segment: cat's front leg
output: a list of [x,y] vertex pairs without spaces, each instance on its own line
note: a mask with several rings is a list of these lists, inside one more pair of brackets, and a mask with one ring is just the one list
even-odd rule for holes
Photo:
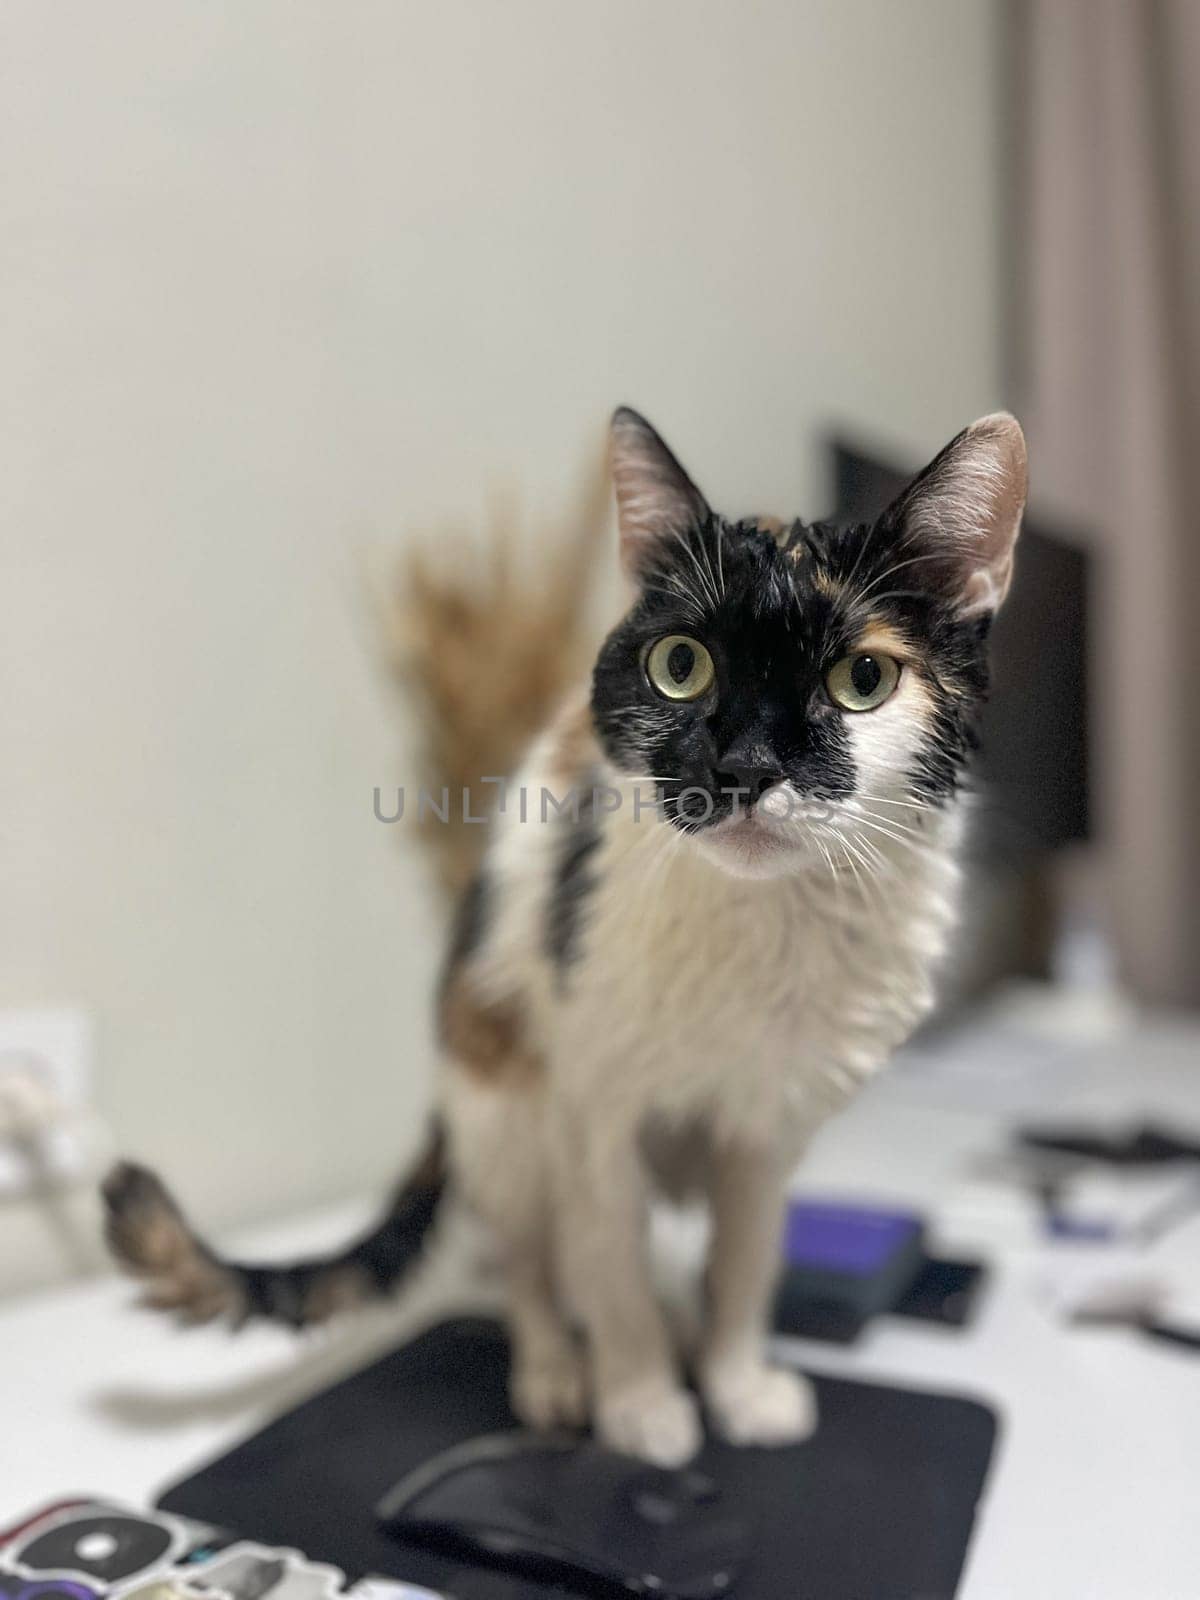
[[647,1185],[633,1127],[611,1125],[603,1106],[593,1106],[587,1116],[568,1117],[555,1144],[558,1258],[572,1308],[582,1319],[589,1344],[594,1420],[597,1433],[610,1447],[666,1467],[679,1466],[694,1455],[703,1440],[697,1403],[681,1382],[663,1313],[655,1292],[649,1260]]
[[700,1373],[704,1397],[719,1429],[732,1443],[772,1445],[791,1443],[810,1435],[816,1424],[815,1398],[810,1383],[797,1373],[770,1366],[765,1355],[772,1299],[780,1265],[780,1241],[786,1196],[787,1160],[780,1150],[737,1141],[720,1143],[715,1150],[712,1194],[713,1234],[708,1273],[709,1308]]

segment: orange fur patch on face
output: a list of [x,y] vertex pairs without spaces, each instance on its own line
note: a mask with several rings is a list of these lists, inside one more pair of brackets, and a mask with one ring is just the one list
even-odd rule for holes
[[791,526],[779,517],[768,515],[761,515],[754,518],[755,525],[762,532],[768,535],[782,548]]
[[522,1006],[515,1000],[496,1001],[482,997],[466,971],[461,969],[451,974],[442,994],[440,1014],[441,1043],[448,1052],[475,1080],[495,1086],[529,1088],[541,1079],[545,1067],[541,1057],[528,1043]]
[[[922,716],[931,727],[934,705],[932,692],[929,686],[929,668],[927,658],[919,646],[886,618],[873,613],[869,619],[866,629],[854,645],[852,653],[871,653],[888,655],[905,667],[910,678],[919,684],[923,705]],[[941,683],[942,693],[962,699],[966,692],[964,687],[952,680]]]
[[935,707],[935,700],[928,676],[928,664],[923,652],[898,628],[889,620],[879,615],[871,615],[864,630],[847,654],[870,654],[890,657],[902,666],[908,711],[927,732],[932,731]]
[[920,725],[927,736],[933,732],[936,704],[934,694],[927,678],[922,669],[922,662],[918,659],[911,659],[904,663],[901,686],[906,692],[905,703],[909,713]]
[[[842,584],[834,579],[823,569],[819,567],[814,567],[810,580],[814,589],[835,604],[844,597],[845,590]],[[799,561],[803,552],[801,547],[799,554],[793,555],[793,560]]]
[[911,640],[889,620],[877,614],[872,613],[862,634],[855,642],[852,653],[861,653],[887,655],[903,664],[917,661],[920,657]]

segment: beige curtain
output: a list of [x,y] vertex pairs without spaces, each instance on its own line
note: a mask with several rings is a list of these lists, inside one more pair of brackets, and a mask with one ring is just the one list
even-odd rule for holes
[[1091,664],[1097,846],[1110,924],[1123,976],[1137,996],[1158,1002],[1200,1002],[1200,3],[1196,0],[1023,0],[1011,8],[1017,206],[1013,218],[1018,283],[1014,396],[1029,426],[1033,498],[1094,543],[1098,578]]

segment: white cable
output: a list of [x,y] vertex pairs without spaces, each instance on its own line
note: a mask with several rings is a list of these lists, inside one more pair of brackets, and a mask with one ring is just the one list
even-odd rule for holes
[[91,1238],[83,1234],[65,1199],[67,1183],[61,1156],[55,1152],[55,1136],[66,1133],[78,1140],[78,1153],[71,1162],[71,1178],[77,1180],[98,1171],[106,1140],[104,1125],[97,1115],[64,1104],[35,1057],[0,1058],[0,1144],[7,1143],[19,1156],[29,1173],[28,1196],[35,1202],[58,1237],[66,1257],[77,1271],[89,1270],[94,1266],[95,1252]]

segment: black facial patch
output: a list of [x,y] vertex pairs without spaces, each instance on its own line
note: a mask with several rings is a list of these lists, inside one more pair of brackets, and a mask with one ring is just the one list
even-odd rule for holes
[[[963,621],[903,541],[904,529],[885,516],[875,525],[844,529],[797,522],[775,535],[750,522],[732,524],[711,513],[679,536],[663,539],[635,605],[603,644],[593,673],[592,707],[597,731],[607,754],[621,770],[657,783],[667,817],[690,831],[726,819],[742,796],[786,779],[805,797],[833,800],[850,797],[857,787],[848,720],[874,712],[846,712],[832,702],[824,685],[829,668],[871,631],[884,626],[904,638],[933,707],[911,770],[901,776],[912,793],[937,804],[953,794],[974,741],[974,721],[987,689],[986,626]],[[668,633],[698,638],[712,655],[716,679],[695,701],[674,701],[656,692],[645,672],[649,647]]]

